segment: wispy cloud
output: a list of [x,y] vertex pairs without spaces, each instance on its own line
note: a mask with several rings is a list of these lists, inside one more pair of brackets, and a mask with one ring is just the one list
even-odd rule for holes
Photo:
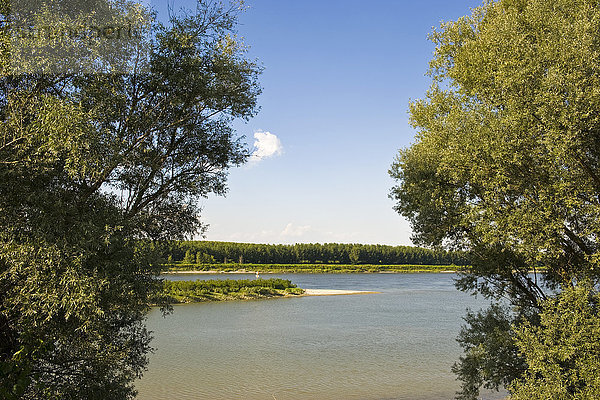
[[288,223],[284,230],[281,232],[281,236],[286,237],[301,237],[307,233],[311,231],[312,227],[310,225],[296,226],[292,223]]
[[[242,242],[249,243],[283,243],[287,244],[302,243],[357,243],[361,242],[361,236],[360,232],[341,231],[337,232],[322,229],[313,225],[306,224],[302,225],[295,222],[289,222],[283,229],[280,227],[268,227],[260,230],[253,228],[247,231],[229,232],[225,230],[226,226],[215,224],[210,227],[214,228],[208,231],[206,240]],[[377,241],[367,241],[364,243],[374,243]]]
[[276,135],[269,132],[258,131],[254,133],[255,142],[254,143],[255,150],[252,154],[250,161],[255,163],[263,159],[283,154],[283,148],[282,144],[280,140]]

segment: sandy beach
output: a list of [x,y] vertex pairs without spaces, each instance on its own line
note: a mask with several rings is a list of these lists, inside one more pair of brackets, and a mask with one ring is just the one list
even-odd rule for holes
[[370,291],[346,290],[321,289],[303,289],[306,291],[300,296],[322,296],[345,295],[369,294],[372,294],[380,293],[382,292]]

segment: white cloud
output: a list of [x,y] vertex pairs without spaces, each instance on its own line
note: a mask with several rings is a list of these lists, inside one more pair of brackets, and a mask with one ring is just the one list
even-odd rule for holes
[[288,223],[284,230],[281,232],[281,236],[286,237],[300,237],[307,233],[311,231],[311,226],[309,225],[300,226],[296,226],[295,227],[293,223]]
[[268,158],[277,155],[281,155],[283,151],[283,147],[281,141],[276,135],[269,132],[258,131],[254,133],[254,138],[256,139],[254,143],[255,150],[252,154],[250,161],[257,162],[265,158]]

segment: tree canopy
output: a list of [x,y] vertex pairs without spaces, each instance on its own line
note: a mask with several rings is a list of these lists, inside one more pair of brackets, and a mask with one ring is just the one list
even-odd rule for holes
[[[228,168],[245,162],[248,150],[230,126],[234,118],[250,118],[257,111],[259,65],[246,58],[244,44],[234,35],[240,4],[199,1],[194,11],[173,15],[167,24],[151,18],[152,13],[134,2],[101,0],[93,2],[59,1],[13,3],[1,1],[0,150],[0,398],[48,399],[52,398],[123,399],[135,396],[133,382],[144,370],[151,341],[143,323],[153,293],[158,287],[159,266],[154,251],[164,239],[182,239],[202,230],[196,199],[209,193],[225,194]],[[118,41],[115,32],[132,28],[122,21],[137,29],[136,40]],[[59,62],[66,50],[77,55],[78,65]],[[37,49],[32,53],[23,52],[20,46]],[[78,30],[80,34],[59,35]]]
[[[443,24],[430,35],[436,49],[428,71],[434,82],[424,98],[410,104],[411,123],[418,131],[415,144],[401,151],[389,171],[398,182],[390,196],[397,201],[396,210],[410,220],[417,244],[461,249],[468,252],[470,269],[457,282],[459,288],[482,294],[494,300],[507,302],[517,314],[534,321],[542,303],[552,291],[569,284],[573,278],[598,280],[600,263],[600,46],[597,33],[600,28],[600,7],[597,2],[586,0],[501,0],[485,2],[468,16]],[[483,362],[471,364],[471,381],[463,387],[464,398],[474,398],[478,386],[490,379],[490,371]],[[470,322],[485,320],[485,313]]]

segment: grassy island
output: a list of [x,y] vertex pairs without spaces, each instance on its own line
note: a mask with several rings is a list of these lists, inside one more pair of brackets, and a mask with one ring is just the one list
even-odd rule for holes
[[242,299],[253,299],[290,296],[300,295],[304,293],[303,289],[299,288],[288,280],[278,279],[257,279],[255,280],[207,280],[185,281],[163,281],[164,291],[163,293],[164,299],[173,304],[213,301],[235,300]]

